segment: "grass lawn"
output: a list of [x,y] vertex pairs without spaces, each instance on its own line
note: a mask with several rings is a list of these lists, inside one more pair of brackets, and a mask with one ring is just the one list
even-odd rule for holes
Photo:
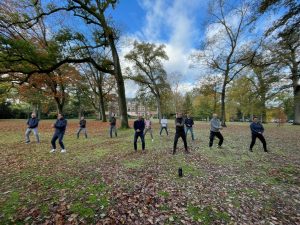
[[[146,137],[146,153],[141,153],[141,142],[138,143],[138,153],[133,152],[133,129],[118,131],[118,138],[109,138],[108,124],[93,120],[87,120],[88,140],[82,135],[76,140],[77,120],[69,120],[64,142],[67,150],[65,154],[58,152],[51,154],[50,142],[53,132],[51,125],[54,121],[41,121],[39,128],[41,143],[37,144],[32,134],[30,144],[25,144],[24,137],[26,120],[0,120],[0,224],[148,224],[300,224],[300,126],[285,125],[277,128],[273,123],[265,125],[265,135],[270,152],[265,154],[258,139],[252,154],[248,150],[251,139],[248,123],[230,123],[222,132],[225,139],[223,149],[216,149],[217,139],[212,150],[208,149],[209,123],[196,123],[194,130],[196,140],[192,142],[189,134],[188,143],[191,153],[183,154],[183,142],[179,139],[177,155],[171,155],[175,128],[170,129],[169,137],[164,133],[160,138],[158,124],[154,123],[154,143],[148,133]],[[178,167],[183,169],[184,177],[178,178]]]

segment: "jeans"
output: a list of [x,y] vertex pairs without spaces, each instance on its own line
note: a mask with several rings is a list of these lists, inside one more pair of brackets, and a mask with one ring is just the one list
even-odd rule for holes
[[174,144],[173,149],[173,153],[177,152],[176,151],[176,149],[179,137],[181,137],[184,143],[185,152],[186,151],[188,151],[186,139],[186,134],[183,132],[179,132],[181,133],[175,133]]
[[58,138],[59,140],[59,145],[60,145],[62,149],[66,149],[64,147],[63,141],[62,141],[64,136],[64,132],[55,132],[53,136],[51,142],[53,150],[54,149],[56,149],[56,143],[55,143]]
[[252,133],[252,140],[250,145],[250,149],[251,151],[256,141],[256,138],[260,138],[258,139],[261,141],[263,145],[264,151],[267,151],[267,146],[266,141],[263,135],[258,133]]
[[219,141],[218,145],[221,146],[223,142],[224,139],[221,133],[219,132],[210,131],[210,138],[209,147],[212,147],[215,135],[216,136],[218,136],[216,137],[220,140]]
[[144,132],[144,137],[149,130],[149,132],[150,134],[152,139],[153,139],[153,135],[152,128],[146,128]]
[[145,150],[145,143],[144,136],[143,132],[135,132],[134,139],[134,150],[137,151],[137,140],[139,136],[142,142],[142,150]]
[[161,127],[160,134],[161,135],[163,129],[165,129],[165,130],[168,136],[168,132],[167,127]]
[[83,131],[85,135],[85,138],[87,138],[87,133],[86,128],[81,128],[81,126],[78,130],[77,134],[77,138],[79,138],[79,135],[81,131]]
[[37,127],[35,128],[27,128],[25,134],[26,142],[28,142],[29,144],[30,140],[29,136],[30,134],[32,130],[34,134],[38,143],[39,143],[39,140],[38,129]]
[[111,125],[110,128],[110,136],[112,139],[112,135],[113,131],[114,131],[116,138],[117,136],[117,130],[116,125]]
[[186,137],[189,130],[190,131],[192,136],[192,140],[194,140],[194,138],[193,127],[186,127],[185,131]]

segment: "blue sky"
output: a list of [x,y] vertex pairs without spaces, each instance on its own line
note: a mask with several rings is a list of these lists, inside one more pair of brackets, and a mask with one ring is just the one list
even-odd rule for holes
[[[121,31],[122,38],[127,40],[124,45],[120,44],[120,55],[121,59],[131,48],[128,44],[128,39],[133,40],[145,41],[160,44],[165,44],[169,60],[164,63],[166,71],[170,74],[176,73],[180,75],[179,79],[181,88],[183,92],[191,90],[195,81],[199,79],[199,71],[190,68],[189,62],[189,58],[192,51],[199,47],[200,43],[204,36],[205,30],[205,24],[207,16],[207,0],[143,0],[124,0],[119,2],[115,10],[109,12],[113,18],[115,23]],[[133,82],[126,82],[126,93],[128,97],[134,97],[138,86],[133,84]],[[123,59],[123,65],[127,64]]]

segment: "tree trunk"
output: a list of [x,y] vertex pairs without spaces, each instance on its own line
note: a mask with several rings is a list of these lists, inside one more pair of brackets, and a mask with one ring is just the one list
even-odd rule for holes
[[266,100],[265,96],[260,96],[262,97],[261,102],[261,108],[262,106],[261,114],[262,119],[261,117],[262,124],[263,123],[267,123],[266,118]]
[[112,53],[113,60],[114,64],[114,71],[115,71],[114,75],[116,79],[118,96],[119,110],[120,117],[121,123],[121,128],[129,128],[128,121],[127,111],[126,98],[124,80],[122,74],[119,58],[116,47],[114,41],[113,34],[109,34],[109,37],[108,37]]
[[61,103],[59,98],[55,97],[55,100],[57,108],[57,112],[61,114],[63,113],[63,109],[64,105],[65,104]]
[[100,92],[99,101],[100,99],[99,104],[102,117],[101,120],[102,118],[102,122],[107,122],[106,116],[105,113],[105,109],[104,100],[102,92],[102,89]]
[[297,85],[294,89],[294,123],[292,124],[296,125],[300,125],[300,85]]
[[156,98],[157,102],[157,106],[158,114],[159,123],[160,123],[162,118],[161,107],[161,101],[159,97]]
[[226,119],[225,104],[225,99],[226,85],[226,81],[224,81],[222,89],[221,98],[221,126],[226,127]]

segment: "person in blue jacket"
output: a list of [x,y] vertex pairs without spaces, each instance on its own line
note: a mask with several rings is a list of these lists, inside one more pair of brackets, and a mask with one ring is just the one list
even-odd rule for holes
[[134,139],[134,149],[136,153],[137,151],[137,140],[139,136],[142,142],[142,149],[144,153],[145,149],[145,144],[144,135],[145,123],[141,115],[139,115],[138,118],[138,120],[134,121],[134,128],[135,132]]
[[67,124],[67,120],[64,118],[63,114],[59,113],[57,117],[57,119],[55,123],[54,123],[52,127],[55,128],[55,132],[52,138],[51,142],[52,146],[52,150],[49,152],[52,153],[56,151],[56,140],[59,139],[59,143],[62,149],[61,148],[61,153],[65,153],[66,151],[63,143],[63,139],[65,132]]
[[32,113],[31,116],[32,117],[28,119],[27,124],[27,128],[25,133],[25,137],[26,141],[25,139],[26,144],[30,143],[30,139],[29,136],[32,131],[33,131],[34,134],[36,138],[38,144],[40,141],[39,142],[38,128],[39,120],[40,119],[36,118],[36,114],[34,113]]
[[253,147],[256,141],[256,138],[260,138],[259,139],[262,143],[263,144],[264,152],[268,152],[267,147],[266,141],[263,135],[264,129],[263,125],[259,122],[258,123],[258,119],[255,115],[253,118],[253,121],[250,126],[251,131],[252,135],[252,139],[249,150],[251,152],[253,152]]
[[185,131],[186,137],[188,133],[189,130],[191,133],[192,139],[194,142],[194,138],[193,127],[194,123],[193,118],[192,119],[188,113],[187,116],[184,121],[185,125],[185,129],[186,127]]

